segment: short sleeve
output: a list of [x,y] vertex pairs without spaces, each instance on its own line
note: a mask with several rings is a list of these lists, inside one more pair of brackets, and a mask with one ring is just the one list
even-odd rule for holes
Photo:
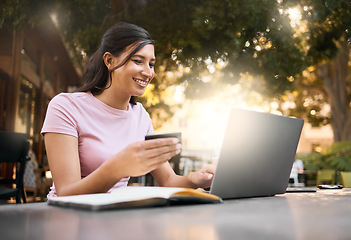
[[41,133],[43,135],[50,132],[54,133],[58,133],[65,134],[73,136],[78,137],[77,124],[77,120],[75,114],[75,108],[73,103],[69,96],[65,94],[59,94],[52,99],[49,104],[47,110]]

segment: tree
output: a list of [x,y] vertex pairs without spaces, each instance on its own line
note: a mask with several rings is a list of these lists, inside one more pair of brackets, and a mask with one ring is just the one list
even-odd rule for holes
[[[301,1],[305,6],[309,6],[303,13],[302,18],[307,24],[307,29],[305,39],[309,48],[307,53],[311,61],[310,67],[306,72],[308,77],[302,77],[299,82],[302,88],[307,96],[314,96],[310,104],[306,103],[302,109],[307,111],[309,119],[316,125],[331,123],[333,129],[335,141],[347,141],[351,140],[351,81],[350,70],[351,14],[351,1]],[[315,105],[322,102],[330,104],[330,111],[327,115],[321,113],[321,109],[320,105]]]
[[336,56],[331,59],[312,66],[303,72],[301,77],[299,79],[297,87],[298,91],[296,102],[300,102],[299,107],[294,109],[289,109],[289,112],[298,116],[305,116],[313,126],[317,126],[331,124],[333,130],[335,142],[342,141],[351,141],[351,116],[350,107],[351,95],[350,62],[350,46],[346,41],[341,40],[336,43],[338,47],[338,52]]
[[[307,118],[313,125],[317,126],[331,123],[334,133],[334,141],[346,141],[351,139],[351,88],[349,69],[350,43],[351,2],[326,0],[322,1],[308,0],[291,0],[279,1],[273,0],[251,1],[231,0],[215,1],[211,0],[195,1],[181,1],[171,4],[163,0],[149,0],[140,16],[137,11],[132,19],[137,19],[158,38],[168,40],[161,43],[160,52],[164,53],[165,57],[173,59],[177,66],[192,68],[188,74],[184,74],[181,80],[186,82],[188,97],[206,97],[213,94],[213,90],[224,86],[242,81],[241,75],[249,73],[254,76],[248,84],[246,79],[244,84],[253,86],[252,90],[271,99],[276,99],[282,102],[286,100],[286,95],[297,92],[295,107],[280,110],[286,114]],[[225,66],[221,68],[221,74],[208,72],[208,59],[211,63],[224,62]],[[292,10],[297,10],[301,17],[292,27]],[[202,79],[203,73],[214,76],[210,81]],[[156,17],[146,17],[145,13],[149,14]],[[163,9],[162,13],[158,14],[159,9]]]
[[[250,88],[252,92],[283,103],[288,97],[296,102],[294,108],[280,108],[286,114],[306,117],[315,125],[332,123],[335,141],[351,140],[351,121],[350,104],[351,96],[349,71],[351,4],[349,0],[209,0],[180,0],[176,1],[160,0],[105,0],[102,4],[89,0],[56,0],[54,5],[46,3],[57,14],[61,29],[67,40],[73,44],[81,61],[97,47],[102,33],[109,26],[119,21],[126,21],[140,25],[148,30],[156,41],[157,69],[158,74],[152,87],[152,91],[144,100],[149,110],[158,109],[161,105],[165,111],[156,113],[165,119],[171,115],[172,109],[168,108],[163,94],[169,85],[182,83],[187,89],[187,95],[194,98],[210,96],[215,88],[219,90],[229,84],[241,83]],[[28,20],[32,15],[14,17],[15,11],[5,12],[2,22],[10,19],[14,23]],[[300,16],[292,25],[293,9]],[[175,72],[178,77],[172,78],[166,77]],[[13,3],[7,0],[7,7]],[[331,110],[324,113],[329,105]],[[242,78],[249,74],[252,78]],[[35,6],[40,1],[33,1]],[[15,1],[20,5],[23,1]],[[32,8],[28,3],[25,7]]]

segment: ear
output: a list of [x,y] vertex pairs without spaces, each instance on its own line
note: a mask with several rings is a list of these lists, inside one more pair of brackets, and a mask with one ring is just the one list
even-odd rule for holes
[[113,55],[109,52],[105,52],[103,56],[104,62],[107,68],[109,69],[113,68],[114,64],[114,59],[115,59]]

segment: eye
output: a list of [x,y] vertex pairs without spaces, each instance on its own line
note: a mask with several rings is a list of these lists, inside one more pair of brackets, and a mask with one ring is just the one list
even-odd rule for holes
[[131,60],[137,64],[141,64],[142,62],[143,61],[136,59]]
[[155,63],[149,63],[149,65],[152,69],[155,65]]

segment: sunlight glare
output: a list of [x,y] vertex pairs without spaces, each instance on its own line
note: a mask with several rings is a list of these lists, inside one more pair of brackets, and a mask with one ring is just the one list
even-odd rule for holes
[[59,26],[57,14],[54,12],[55,13],[51,13],[50,16],[51,19],[56,27],[58,27]]
[[[190,150],[199,149],[211,151],[216,153],[221,147],[230,110],[235,107],[263,112],[265,110],[263,107],[256,105],[250,105],[246,99],[245,94],[247,94],[239,84],[227,86],[225,90],[219,92],[208,98],[200,100],[185,100],[184,93],[185,86],[176,86],[173,98],[174,103],[182,103],[182,107],[176,111],[172,121],[163,125],[158,131],[160,133],[178,131],[182,131],[183,147],[184,150]],[[252,97],[255,97],[254,94],[248,94]],[[181,123],[186,123],[183,127]]]
[[184,95],[184,91],[185,87],[182,85],[178,85],[177,87],[176,85],[174,96],[173,94],[173,98],[176,103],[180,103],[184,102],[185,97]]
[[290,23],[292,27],[296,27],[300,25],[300,20],[301,22],[302,17],[301,13],[298,7],[293,7],[295,8],[289,8],[287,11],[288,14],[291,21],[291,23]]

